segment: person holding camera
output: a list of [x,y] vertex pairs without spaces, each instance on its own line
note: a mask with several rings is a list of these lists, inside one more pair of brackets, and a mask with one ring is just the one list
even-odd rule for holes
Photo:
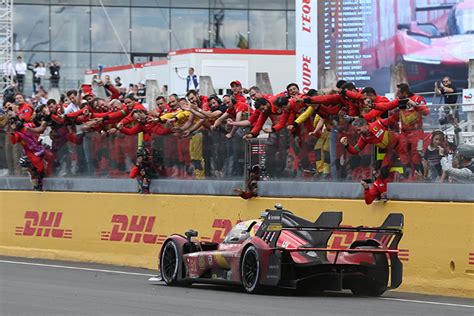
[[444,98],[444,103],[447,104],[456,104],[457,102],[458,96],[453,94],[457,92],[457,90],[453,85],[451,80],[449,76],[445,76],[444,78],[443,76],[442,82],[435,82],[435,94],[438,96],[443,96]]
[[442,169],[450,178],[453,182],[460,183],[474,183],[474,145],[467,144],[463,144],[459,146],[458,145],[455,155],[451,155],[445,156],[441,158],[441,165]]
[[401,125],[401,131],[398,149],[401,161],[404,168],[404,177],[409,178],[411,174],[411,166],[418,174],[423,174],[422,161],[420,153],[423,149],[423,122],[422,117],[427,116],[430,112],[423,97],[415,94],[410,91],[410,86],[406,83],[402,83],[397,86],[397,99],[387,103],[374,103],[371,108],[385,112],[397,108],[393,115],[393,120],[400,121]]

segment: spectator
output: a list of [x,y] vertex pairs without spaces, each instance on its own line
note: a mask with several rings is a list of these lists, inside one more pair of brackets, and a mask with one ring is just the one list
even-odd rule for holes
[[442,81],[441,83],[437,82],[435,82],[435,93],[437,96],[441,96],[441,94],[444,98],[444,103],[447,104],[456,104],[458,99],[458,95],[452,95],[453,93],[457,93],[457,89],[453,86],[452,82],[449,76],[445,76]]
[[175,71],[179,78],[186,80],[186,92],[193,90],[198,91],[199,89],[199,79],[197,75],[196,76],[195,71],[193,67],[189,67],[188,70],[188,75],[186,76],[181,75],[178,71],[178,67],[175,67]]
[[114,80],[115,84],[115,86],[120,88],[121,86],[122,88],[122,84],[121,79],[118,75]]
[[18,90],[23,93],[25,77],[27,69],[27,65],[23,60],[21,56],[18,56],[17,59],[15,66],[16,79],[18,83]]
[[9,84],[9,80],[16,75],[15,74],[15,70],[11,62],[9,61],[3,63],[2,66],[3,84],[5,85]]
[[424,177],[426,179],[428,179],[433,182],[442,177],[441,159],[444,155],[445,151],[444,147],[445,139],[445,134],[441,131],[434,131],[431,135],[431,140],[424,153],[423,161]]
[[455,157],[451,155],[442,158],[441,161],[442,170],[448,175],[453,182],[462,183],[470,183],[474,182],[474,164],[473,160],[474,156],[474,145],[465,144],[458,146]]
[[139,103],[145,103],[146,99],[146,87],[144,83],[142,82],[140,82],[138,86],[138,91],[137,89],[136,97]]
[[51,89],[52,88],[59,88],[60,74],[60,63],[57,61],[53,60],[48,64],[50,72]]

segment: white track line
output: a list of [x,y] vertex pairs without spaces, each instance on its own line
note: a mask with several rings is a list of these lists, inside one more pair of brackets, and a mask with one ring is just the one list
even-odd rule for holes
[[459,307],[470,308],[474,308],[474,305],[466,305],[451,303],[438,302],[428,301],[412,300],[408,299],[390,298],[382,298],[384,297],[378,299],[383,300],[387,300],[405,302],[415,303],[424,304],[439,305],[448,306]]
[[[158,274],[148,274],[131,272],[112,270],[100,269],[86,268],[70,266],[57,265],[26,262],[4,260],[0,260],[0,263],[16,264],[21,265],[39,266],[44,267],[58,268],[75,270],[79,270],[97,272],[113,273],[117,274],[132,275],[154,277]],[[405,302],[424,304],[438,305],[447,306],[469,308],[474,308],[474,305],[465,305],[459,304],[428,301],[412,300],[408,299],[390,298],[383,298],[383,297],[379,300],[385,300]]]
[[76,270],[90,271],[97,272],[102,272],[120,274],[131,275],[144,276],[148,276],[150,277],[158,275],[156,274],[148,274],[131,272],[112,270],[98,269],[88,268],[69,266],[58,265],[46,264],[34,263],[28,262],[14,261],[4,260],[0,260],[0,264],[1,263],[15,264],[22,265],[40,266],[45,267],[58,268]]

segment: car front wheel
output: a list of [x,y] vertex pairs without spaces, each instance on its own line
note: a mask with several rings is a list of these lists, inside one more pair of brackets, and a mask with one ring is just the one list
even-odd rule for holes
[[160,262],[160,270],[163,281],[168,285],[174,285],[178,284],[178,269],[180,261],[178,249],[176,244],[172,239],[165,244],[161,255]]
[[258,253],[254,246],[249,246],[251,247],[247,248],[242,258],[241,269],[241,281],[244,288],[248,293],[257,293],[261,291],[262,286],[259,284],[260,280],[260,265]]

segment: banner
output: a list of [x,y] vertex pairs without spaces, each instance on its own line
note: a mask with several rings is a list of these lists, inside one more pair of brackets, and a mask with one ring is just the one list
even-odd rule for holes
[[318,0],[296,0],[295,16],[296,24],[296,82],[300,87],[301,91],[305,93],[311,88],[318,89],[318,4]]

